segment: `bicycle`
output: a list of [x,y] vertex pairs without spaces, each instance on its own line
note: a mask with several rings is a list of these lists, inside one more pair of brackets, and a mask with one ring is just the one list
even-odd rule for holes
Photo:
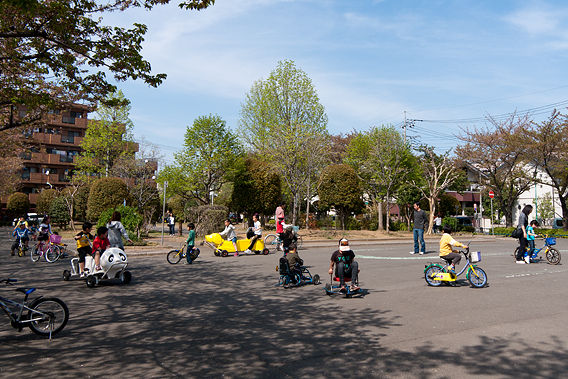
[[[69,310],[65,303],[60,299],[53,297],[38,297],[28,303],[28,296],[36,290],[36,288],[16,288],[16,291],[23,293],[24,297],[23,301],[19,302],[0,296],[0,307],[9,318],[11,326],[19,331],[27,326],[35,333],[41,336],[47,336],[50,338],[60,332],[67,324],[69,317]],[[12,285],[18,280],[9,278],[0,280],[7,285]]]
[[[531,255],[529,252],[529,248],[527,245],[525,255],[529,254],[529,258],[531,263],[535,263],[543,259],[538,255],[544,250],[544,255],[549,264],[556,265],[560,263],[561,259],[561,255],[559,251],[551,246],[556,245],[556,237],[548,237],[548,235],[543,235],[544,245],[539,249],[535,248]],[[516,261],[517,254],[520,247],[518,245],[513,255]]]
[[481,252],[476,252],[472,258],[468,245],[465,250],[459,251],[466,257],[466,262],[463,268],[457,273],[448,269],[450,263],[444,259],[446,264],[443,267],[441,264],[431,263],[425,266],[424,273],[426,283],[430,286],[438,287],[444,282],[455,282],[460,275],[467,271],[466,276],[467,279],[471,285],[476,288],[481,288],[487,285],[487,275],[483,269],[472,263],[478,263],[481,259]]
[[19,244],[16,252],[19,257],[23,257],[28,249],[28,246],[23,242],[21,238],[19,240]]
[[[265,236],[264,241],[265,248],[266,248],[272,251],[273,250],[282,251],[282,241],[279,236],[278,234],[269,234]],[[298,249],[302,248],[303,243],[303,239],[300,235],[296,234],[296,239],[297,237],[296,244]],[[294,227],[296,233],[298,227]]]
[[[182,258],[186,258],[186,252],[187,244],[184,243],[181,247],[180,249],[175,250],[171,250],[167,255],[167,261],[171,264],[176,264],[180,262]],[[190,252],[190,256],[189,263],[191,263],[196,260],[200,252],[199,248],[194,247]]]
[[49,241],[45,243],[43,241],[39,241],[34,247],[30,255],[31,261],[35,262],[39,261],[43,256],[47,262],[52,263],[57,261],[61,255],[61,247]]

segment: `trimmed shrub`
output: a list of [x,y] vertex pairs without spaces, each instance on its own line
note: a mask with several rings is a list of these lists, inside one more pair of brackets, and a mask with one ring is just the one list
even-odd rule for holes
[[110,220],[114,211],[120,212],[121,216],[121,222],[124,226],[128,233],[130,238],[134,241],[138,240],[138,231],[142,225],[143,221],[142,217],[137,213],[135,208],[128,206],[124,206],[122,205],[115,208],[110,208],[106,209],[101,213],[97,223],[97,227],[106,226]]
[[452,217],[444,217],[442,221],[442,225],[445,226],[450,226],[454,232],[458,230],[458,222],[456,218]]
[[224,228],[224,222],[228,217],[228,209],[226,206],[218,205],[204,205],[190,208],[188,212],[188,222],[193,222],[196,226],[196,233],[199,235],[204,235],[222,231]]
[[111,208],[115,208],[124,203],[124,200],[128,200],[129,196],[128,189],[125,183],[120,178],[101,178],[93,183],[90,189],[87,205],[87,220],[99,220],[100,217],[103,211]]
[[64,198],[62,197],[56,197],[51,203],[49,209],[49,213],[52,223],[62,228],[66,228],[69,224],[70,220],[71,220],[68,208]]
[[30,208],[30,204],[29,199],[27,194],[18,192],[12,194],[8,197],[7,204],[7,209],[10,215],[14,216],[14,217],[18,216],[22,216],[26,214]]
[[52,189],[46,189],[39,193],[37,204],[37,210],[39,214],[48,214],[51,204],[58,194],[56,190]]

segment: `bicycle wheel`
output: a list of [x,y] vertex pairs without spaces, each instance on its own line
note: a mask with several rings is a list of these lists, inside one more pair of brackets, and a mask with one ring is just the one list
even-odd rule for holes
[[24,255],[24,248],[21,246],[18,247],[18,251],[17,253],[19,257],[25,256]]
[[42,251],[38,249],[38,248],[37,244],[32,250],[30,257],[33,262],[38,262],[42,255]]
[[428,267],[425,272],[425,279],[428,285],[431,286],[440,286],[443,282],[439,280],[435,280],[434,277],[436,274],[441,273],[443,272],[441,267],[437,265],[433,265],[429,267]]
[[269,249],[270,250],[275,250],[277,249],[278,241],[278,236],[274,234],[269,234],[264,238],[264,242],[265,248]]
[[301,249],[303,244],[303,240],[301,236],[299,234],[297,237],[296,245],[297,243],[297,248],[300,249]]
[[180,250],[171,250],[167,255],[167,261],[171,264],[177,264],[181,259],[182,254],[181,254]]
[[51,297],[44,298],[39,298],[33,301],[29,306],[30,309],[28,315],[29,328],[36,334],[44,336],[51,336],[56,334],[62,330],[68,322],[69,314],[68,308],[64,302],[57,298]]
[[467,278],[471,285],[476,288],[480,288],[484,287],[487,283],[487,276],[484,270],[479,267],[475,267],[474,271],[470,268],[467,275]]
[[550,265],[551,264],[556,265],[560,263],[561,257],[561,255],[559,251],[553,248],[549,248],[546,253],[546,258]]
[[50,245],[52,246],[49,246],[45,254],[46,261],[50,263],[52,263],[56,262],[59,258],[61,254],[61,250],[59,246],[55,245]]

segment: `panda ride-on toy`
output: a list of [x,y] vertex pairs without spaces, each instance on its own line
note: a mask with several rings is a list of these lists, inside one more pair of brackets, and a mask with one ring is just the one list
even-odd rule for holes
[[312,276],[310,272],[306,266],[297,266],[297,270],[292,270],[288,261],[284,255],[279,261],[279,266],[277,266],[277,270],[280,274],[279,279],[277,286],[283,286],[284,288],[288,288],[292,286],[301,286],[307,284],[312,284],[317,285],[321,283],[319,274],[315,274]]
[[[101,270],[95,272],[95,267],[94,258],[90,255],[85,256],[85,263],[86,283],[87,287],[91,288],[99,284],[100,280],[118,279],[122,284],[126,284],[130,283],[132,276],[130,271],[126,270],[128,264],[128,260],[124,251],[117,247],[107,248],[100,258]],[[78,258],[73,258],[70,263],[71,265],[71,270],[63,270],[63,278],[66,282],[72,278],[79,278],[79,265]]]
[[[214,250],[214,256],[220,256],[225,257],[236,252],[232,242],[228,240],[223,239],[219,233],[213,233],[205,236],[205,243],[209,246]],[[255,243],[251,251],[255,254],[259,254],[268,255],[269,251],[264,245],[262,238],[259,238]],[[236,242],[239,254],[244,254],[244,251],[249,247],[251,240],[249,239],[241,239]]]

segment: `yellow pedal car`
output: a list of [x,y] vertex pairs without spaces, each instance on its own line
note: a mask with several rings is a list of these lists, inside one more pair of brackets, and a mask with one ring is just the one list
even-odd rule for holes
[[[205,236],[205,243],[209,246],[214,250],[214,255],[226,257],[230,254],[235,254],[235,249],[232,242],[228,240],[223,239],[219,233],[213,233]],[[264,245],[262,238],[259,238],[255,243],[251,252],[258,255],[259,254],[268,255],[269,251]],[[241,239],[236,242],[239,254],[244,253],[251,243],[251,239]]]

